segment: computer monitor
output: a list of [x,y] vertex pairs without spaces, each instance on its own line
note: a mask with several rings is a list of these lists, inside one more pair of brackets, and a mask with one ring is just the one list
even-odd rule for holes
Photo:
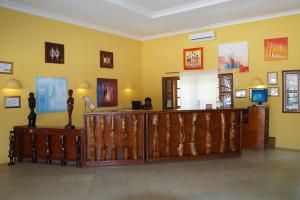
[[142,109],[142,101],[132,101],[132,109],[134,110],[138,109]]
[[253,89],[252,92],[251,101],[253,102],[257,102],[260,106],[262,103],[263,102],[267,102],[268,100],[268,94],[267,89]]

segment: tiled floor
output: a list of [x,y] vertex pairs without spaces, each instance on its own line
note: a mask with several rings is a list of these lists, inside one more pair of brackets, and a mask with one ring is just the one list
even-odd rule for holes
[[62,200],[66,199],[79,200],[146,200],[150,199],[159,200],[220,200],[235,200],[239,199],[244,200],[300,200],[300,152],[295,152],[279,150],[269,150],[264,152],[244,151],[242,157],[238,158],[202,161],[126,166],[109,167],[87,168],[78,169],[72,166],[62,167],[58,165],[51,165],[24,163],[11,167],[4,165],[0,166],[0,200],[15,200],[19,199],[26,200]]

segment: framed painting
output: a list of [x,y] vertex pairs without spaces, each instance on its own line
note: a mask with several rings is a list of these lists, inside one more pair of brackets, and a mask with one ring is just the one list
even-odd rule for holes
[[51,63],[60,64],[64,64],[64,45],[62,44],[55,43],[45,42],[45,63]]
[[264,42],[264,47],[265,61],[270,61],[287,60],[288,58],[288,38],[286,37],[282,37],[284,38],[265,39]]
[[202,47],[200,48],[196,48],[184,49],[183,53],[184,63],[184,70],[196,70],[203,69],[203,49]]
[[0,61],[0,73],[7,74],[13,74],[13,63],[11,62]]
[[236,89],[235,92],[235,98],[246,98],[247,97],[247,93],[246,89]]
[[220,74],[238,72],[249,72],[248,53],[248,44],[245,40],[245,42],[238,42],[234,43],[224,44],[218,46],[218,73]]
[[19,96],[8,96],[3,98],[5,99],[4,102],[4,108],[20,108],[21,106],[21,97]]
[[67,78],[51,77],[36,77],[36,89],[37,109],[37,113],[58,112],[63,112],[67,111],[67,102],[68,95]]
[[104,51],[100,51],[100,67],[103,68],[113,68],[113,52]]
[[100,107],[106,107],[117,106],[118,104],[118,90],[117,79],[113,79],[97,78],[97,106]]
[[276,72],[267,72],[267,79],[268,85],[277,85],[278,83],[278,73]]

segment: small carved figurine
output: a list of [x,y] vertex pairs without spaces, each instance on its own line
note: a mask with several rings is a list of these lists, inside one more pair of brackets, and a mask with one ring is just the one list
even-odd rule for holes
[[74,98],[72,97],[73,93],[73,91],[74,90],[70,89],[68,91],[69,98],[68,96],[67,103],[68,116],[68,120],[69,120],[67,125],[65,125],[65,128],[68,129],[75,129],[75,127],[76,126],[72,125],[72,115],[74,102]]
[[37,126],[35,125],[36,121],[36,113],[34,111],[36,105],[36,101],[34,95],[34,93],[32,92],[29,93],[28,103],[30,110],[30,112],[28,116],[28,127],[33,127]]

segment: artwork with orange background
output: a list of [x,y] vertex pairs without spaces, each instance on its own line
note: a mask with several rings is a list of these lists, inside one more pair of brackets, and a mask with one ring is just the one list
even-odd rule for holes
[[264,40],[265,56],[265,61],[270,61],[283,60],[287,60],[288,58],[288,38],[286,37],[282,38],[266,39]]

